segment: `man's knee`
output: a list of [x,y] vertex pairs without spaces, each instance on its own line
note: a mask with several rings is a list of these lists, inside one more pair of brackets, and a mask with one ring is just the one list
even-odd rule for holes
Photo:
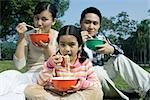
[[102,82],[104,80],[104,76],[106,73],[104,69],[103,69],[99,66],[94,66],[94,70],[97,75],[99,80]]

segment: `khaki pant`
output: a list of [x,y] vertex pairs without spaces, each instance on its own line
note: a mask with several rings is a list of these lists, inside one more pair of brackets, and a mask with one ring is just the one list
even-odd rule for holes
[[26,87],[24,93],[25,91],[25,95],[27,99],[28,100],[102,100],[103,98],[103,93],[101,87],[97,85],[91,87],[81,91],[78,91],[74,93],[65,95],[66,96],[61,96],[50,91],[43,90],[45,89],[42,86],[35,84],[34,85],[30,85]]
[[127,100],[129,100],[130,99],[126,96],[120,91],[116,88],[114,83],[113,80],[117,75],[120,75],[123,79],[125,81],[133,88],[134,88],[134,92],[135,91],[142,97],[144,97],[146,93],[150,88],[150,73],[146,71],[135,63],[123,55],[119,55],[115,57],[111,57],[108,61],[108,62],[103,65],[105,66],[94,66],[95,72],[96,72],[99,79],[102,83],[103,91],[106,97],[114,97],[118,95],[119,95],[123,98]]

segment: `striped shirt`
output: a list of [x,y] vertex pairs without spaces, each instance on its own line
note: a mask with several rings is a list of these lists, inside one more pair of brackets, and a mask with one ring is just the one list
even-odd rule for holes
[[[80,86],[80,89],[85,89],[95,84],[100,84],[95,72],[94,71],[91,61],[87,59],[82,63],[81,64],[78,58],[75,63],[73,65],[69,65],[71,66],[70,70],[71,74],[69,74],[70,75],[74,77],[77,77],[82,79]],[[51,60],[50,58],[46,63],[45,61],[45,63],[42,70],[41,70],[39,74],[38,83],[41,85],[46,85],[50,84],[52,77],[53,77],[56,76],[54,77],[68,76],[68,73],[68,72],[64,67],[60,66],[55,67],[52,65],[54,65]]]

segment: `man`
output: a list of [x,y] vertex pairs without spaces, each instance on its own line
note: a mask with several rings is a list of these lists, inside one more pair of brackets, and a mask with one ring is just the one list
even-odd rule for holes
[[[120,96],[123,98],[128,100],[129,98],[116,88],[114,83],[113,80],[118,74],[133,88],[134,88],[134,92],[137,92],[141,97],[145,97],[146,93],[150,88],[150,74],[143,69],[132,61],[123,55],[123,51],[118,47],[115,45],[111,44],[107,38],[103,35],[99,33],[98,32],[100,28],[102,19],[102,16],[100,12],[97,8],[93,7],[88,7],[90,8],[87,8],[82,12],[80,22],[82,32],[81,33],[84,42],[85,42],[89,39],[97,37],[105,42],[104,45],[97,45],[97,50],[95,51],[93,51],[86,47],[86,45],[83,46],[83,48],[85,52],[81,53],[83,54],[91,59],[95,68],[95,70],[98,76],[100,81],[102,84],[105,97],[113,97]],[[107,60],[106,58],[107,55]]]

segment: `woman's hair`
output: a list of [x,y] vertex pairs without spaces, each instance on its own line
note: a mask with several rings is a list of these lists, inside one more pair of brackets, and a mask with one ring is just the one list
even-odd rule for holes
[[53,19],[57,17],[57,12],[58,12],[57,8],[54,4],[50,4],[50,2],[42,1],[44,2],[39,2],[35,8],[34,15],[39,14],[43,11],[46,10],[48,10],[52,15]]
[[57,39],[58,44],[59,42],[59,40],[61,36],[66,35],[71,35],[75,36],[78,42],[78,43],[80,47],[83,43],[82,36],[81,38],[81,34],[80,31],[81,33],[80,29],[75,26],[71,25],[67,25],[63,27],[62,27],[59,32]]
[[89,7],[84,10],[83,11],[81,15],[80,22],[81,24],[81,21],[86,17],[84,16],[88,13],[93,13],[99,16],[100,22],[101,25],[102,17],[101,13],[97,8],[93,7]]

